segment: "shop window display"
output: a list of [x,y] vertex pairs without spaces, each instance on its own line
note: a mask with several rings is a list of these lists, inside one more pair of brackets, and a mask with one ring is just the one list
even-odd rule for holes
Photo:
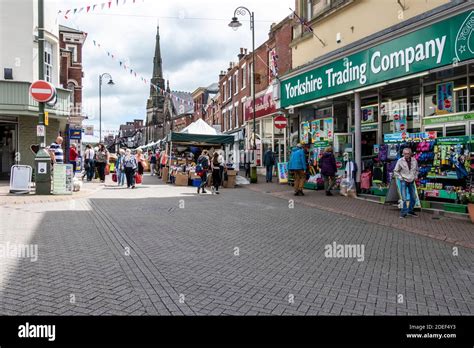
[[435,116],[467,111],[467,78],[460,78],[458,79],[432,84],[424,87],[424,96],[425,116]]

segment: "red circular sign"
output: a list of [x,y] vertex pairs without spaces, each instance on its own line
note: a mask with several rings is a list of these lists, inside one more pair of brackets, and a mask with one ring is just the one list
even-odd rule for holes
[[53,99],[56,93],[56,91],[55,87],[51,84],[47,82],[42,80],[38,80],[38,81],[33,82],[30,87],[30,93],[34,100],[38,102],[47,102]]
[[286,127],[287,125],[287,120],[285,116],[281,115],[276,117],[275,116],[274,123],[275,127],[279,129],[282,129]]

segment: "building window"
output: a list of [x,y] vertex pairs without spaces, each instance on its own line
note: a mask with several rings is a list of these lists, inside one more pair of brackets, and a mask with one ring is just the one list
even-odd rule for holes
[[246,86],[247,72],[247,67],[245,63],[242,67],[242,88],[243,90]]
[[239,126],[239,111],[238,113],[239,109],[238,106],[239,105],[235,106],[235,123],[237,129]]
[[47,82],[52,82],[53,76],[53,50],[52,45],[49,41],[45,41],[44,46],[45,51],[44,54],[44,77]]
[[71,91],[70,98],[70,102],[72,107],[74,104],[74,100],[75,88],[75,84],[73,82],[69,82],[67,85],[67,89]]
[[229,121],[228,126],[229,126],[228,128],[229,130],[233,128],[233,109],[229,109]]
[[228,81],[229,86],[229,90],[228,99],[231,99],[232,97],[232,76]]
[[223,85],[223,91],[222,96],[223,94],[223,100],[225,101],[227,98],[227,89],[226,82],[224,82]]
[[234,75],[234,82],[235,86],[234,87],[234,94],[237,94],[239,90],[238,87],[239,83],[238,85],[238,70],[237,70]]
[[432,84],[424,87],[425,116],[434,116],[467,111],[467,79],[464,78],[454,80],[441,82],[436,84]]
[[72,58],[73,62],[77,62],[77,49],[76,45],[68,45],[67,44],[66,49],[72,52]]

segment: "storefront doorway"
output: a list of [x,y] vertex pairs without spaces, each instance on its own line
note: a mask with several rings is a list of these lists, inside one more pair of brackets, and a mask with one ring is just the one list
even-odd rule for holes
[[17,124],[0,123],[0,180],[9,180],[10,176],[11,167],[15,164],[15,154],[17,150]]
[[275,138],[274,141],[274,150],[275,158],[277,162],[284,162],[285,154],[284,155],[285,149],[285,147],[284,138]]

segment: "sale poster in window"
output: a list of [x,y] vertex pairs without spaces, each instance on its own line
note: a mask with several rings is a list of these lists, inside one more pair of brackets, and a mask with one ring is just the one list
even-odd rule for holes
[[361,123],[369,123],[374,122],[374,107],[365,107],[363,108],[362,109],[362,118]]
[[303,122],[302,124],[302,128],[301,139],[300,139],[302,143],[307,144],[309,143],[310,130],[310,126],[309,122]]
[[311,130],[312,142],[319,141],[320,132],[319,121],[320,120],[313,120],[311,123]]
[[454,84],[452,81],[444,83],[437,84],[436,88],[437,94],[437,102],[436,113],[437,115],[451,113],[455,112],[454,107],[453,96],[453,92]]
[[403,107],[399,108],[394,108],[392,113],[394,122],[394,133],[406,132],[407,128],[407,122],[406,109]]
[[324,119],[323,122],[324,131],[322,135],[322,141],[332,141],[333,135],[333,118],[326,118],[328,119]]

